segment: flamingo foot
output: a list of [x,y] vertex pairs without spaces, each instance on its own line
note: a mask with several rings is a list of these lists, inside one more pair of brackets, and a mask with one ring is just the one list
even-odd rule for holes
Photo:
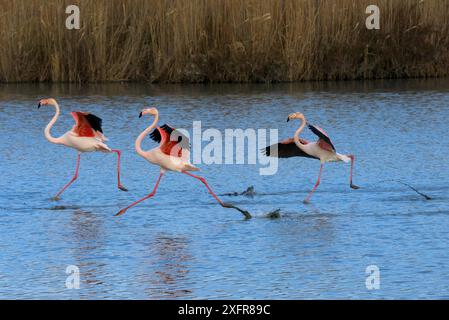
[[118,185],[118,188],[122,191],[128,192],[127,191],[129,190],[122,185]]
[[55,196],[50,199],[53,201],[59,201],[61,198],[59,196]]
[[305,204],[310,204],[310,200],[306,199],[302,202]]
[[360,187],[351,183],[350,186],[351,188],[357,190],[355,189],[360,189]]
[[232,208],[237,210],[242,213],[245,217],[246,219],[250,219],[252,218],[251,214],[247,211],[239,208],[229,203],[222,203],[222,206],[226,208]]
[[121,210],[117,213],[113,216],[119,216],[123,214],[127,211],[127,209],[123,209]]

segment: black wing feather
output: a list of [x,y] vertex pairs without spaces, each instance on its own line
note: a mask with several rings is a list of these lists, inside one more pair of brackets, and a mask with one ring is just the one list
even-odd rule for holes
[[85,115],[86,118],[93,130],[103,133],[102,126],[102,119],[90,113]]
[[149,135],[152,140],[158,143],[160,143],[161,139],[161,135],[158,129],[159,128],[155,128],[150,134],[151,135]]
[[[179,131],[175,129],[174,129],[166,124],[165,124],[160,127],[160,129],[164,130],[170,137],[173,133],[175,135],[174,138],[176,138],[182,149],[189,149],[190,147],[189,139]],[[150,134],[150,138],[154,141],[158,143],[160,143],[162,138],[158,128],[155,128]]]
[[309,124],[308,126],[311,131],[321,139],[330,145],[333,149],[334,150],[336,150],[330,139],[318,129],[314,126]]
[[297,156],[299,157],[316,158],[306,153],[297,147],[295,143],[293,142],[291,143],[279,143],[271,145],[263,149],[262,150],[262,154],[263,153],[267,156],[282,158],[296,157]]

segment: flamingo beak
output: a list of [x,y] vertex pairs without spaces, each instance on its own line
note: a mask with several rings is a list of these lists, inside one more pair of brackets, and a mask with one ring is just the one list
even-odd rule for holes
[[290,119],[290,118],[288,116],[287,121],[288,123]]
[[37,108],[39,109],[41,107],[41,103],[39,101]]
[[139,117],[140,119],[142,116],[142,112],[140,112]]

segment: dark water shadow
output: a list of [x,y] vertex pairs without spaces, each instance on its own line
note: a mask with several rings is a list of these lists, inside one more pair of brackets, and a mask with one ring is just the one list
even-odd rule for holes
[[189,273],[190,269],[189,264],[193,259],[189,252],[189,241],[186,237],[172,236],[165,233],[162,233],[155,236],[150,245],[149,251],[153,252],[152,259],[146,263],[152,265],[153,271],[145,275],[145,280],[148,284],[148,288],[145,291],[149,298],[179,299],[191,297],[192,293],[192,288],[188,285],[189,279]]
[[104,287],[104,283],[102,279],[105,274],[105,264],[98,262],[97,256],[105,249],[105,234],[103,218],[92,212],[79,209],[73,211],[71,217],[68,230],[72,231],[67,233],[73,246],[72,251],[73,264],[79,267],[81,279],[81,286],[88,287],[79,293],[88,298],[93,298],[108,294]]
[[55,211],[72,210],[79,210],[82,208],[76,205],[56,205],[46,208],[39,208],[41,209]]

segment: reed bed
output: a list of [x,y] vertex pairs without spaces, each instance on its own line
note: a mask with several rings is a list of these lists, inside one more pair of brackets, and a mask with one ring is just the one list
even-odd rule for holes
[[[42,81],[69,82],[123,81],[176,82],[263,82],[448,76],[449,69],[449,0],[367,0],[126,0],[0,0],[0,82]],[[365,26],[365,9],[370,3],[380,6],[381,30],[367,30]],[[65,29],[66,5],[77,4],[81,12],[81,30],[69,30]]]

